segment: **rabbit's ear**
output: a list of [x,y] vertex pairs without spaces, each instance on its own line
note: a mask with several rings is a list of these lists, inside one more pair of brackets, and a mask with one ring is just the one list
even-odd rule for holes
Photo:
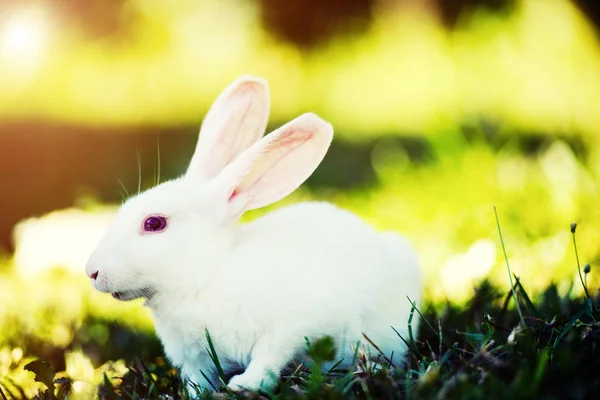
[[208,180],[216,176],[233,160],[241,153],[261,138],[264,134],[269,114],[270,100],[268,84],[264,79],[248,76],[242,76],[229,85],[219,96],[210,109],[203,121],[194,155],[185,176],[194,179]]
[[305,181],[312,174],[324,157],[330,145],[333,135],[333,127],[311,112],[297,118],[266,136],[240,155],[236,160],[227,166],[217,180],[231,208],[231,217],[238,217],[245,211],[265,206],[286,197]]

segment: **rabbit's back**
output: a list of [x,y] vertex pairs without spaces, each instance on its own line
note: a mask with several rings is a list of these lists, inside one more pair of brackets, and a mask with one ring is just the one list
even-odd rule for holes
[[229,295],[243,303],[239,308],[239,318],[255,326],[258,319],[266,324],[260,329],[267,329],[274,324],[297,330],[300,337],[330,335],[339,340],[346,339],[354,343],[365,333],[386,351],[397,353],[405,347],[390,326],[405,334],[410,307],[407,296],[417,300],[417,288],[421,286],[415,257],[411,248],[394,234],[377,232],[356,215],[325,202],[307,202],[280,209],[242,227],[239,245],[234,249],[230,264],[224,269]]

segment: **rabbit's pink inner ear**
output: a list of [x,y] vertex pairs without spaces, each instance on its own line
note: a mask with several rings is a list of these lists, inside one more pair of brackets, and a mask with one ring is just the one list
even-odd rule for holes
[[240,156],[231,166],[232,174],[237,184],[233,186],[229,193],[228,199],[236,215],[248,210],[265,206],[286,197],[305,181],[313,172],[322,160],[331,142],[333,133],[332,127],[314,114],[304,114],[265,137]]
[[241,153],[261,138],[266,128],[269,112],[270,102],[267,82],[262,79],[251,77],[242,77],[233,82],[217,99],[207,114],[203,122],[195,152],[185,176],[205,180],[211,179],[217,175],[233,160]]
[[237,196],[239,194],[239,190],[237,188],[233,190],[233,191],[230,195],[228,199],[229,202],[232,202]]

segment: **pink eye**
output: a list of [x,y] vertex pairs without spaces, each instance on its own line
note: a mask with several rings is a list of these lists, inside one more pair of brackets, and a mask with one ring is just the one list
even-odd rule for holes
[[154,233],[163,231],[167,226],[167,219],[162,216],[154,215],[146,218],[143,224],[143,231],[145,232]]

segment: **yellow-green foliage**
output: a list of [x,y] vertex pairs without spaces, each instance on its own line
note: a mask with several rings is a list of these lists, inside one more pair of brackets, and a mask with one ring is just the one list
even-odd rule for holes
[[[36,277],[19,278],[10,273],[0,274],[0,355],[0,377],[4,379],[1,383],[6,384],[8,379],[29,390],[29,395],[41,385],[31,386],[33,373],[22,370],[24,366],[36,356],[35,351],[42,347],[34,345],[28,341],[34,339],[66,351],[66,374],[78,381],[74,389],[85,397],[93,392],[105,371],[115,371],[116,375],[123,374],[125,369],[124,362],[108,363],[97,368],[93,367],[89,359],[82,353],[81,349],[68,349],[75,335],[85,321],[91,317],[109,321],[113,320],[140,332],[148,332],[152,329],[148,311],[142,308],[139,301],[125,304],[119,303],[108,296],[95,292],[91,287],[85,275],[75,276],[56,271]],[[106,344],[110,339],[104,326],[98,324],[90,330],[97,341]],[[29,347],[30,354],[24,354],[23,347]]]
[[221,89],[237,75],[249,73],[266,77],[272,86],[272,120],[285,121],[306,110],[314,110],[333,123],[337,130],[352,140],[397,132],[421,132],[431,136],[462,123],[467,118],[480,115],[503,120],[509,127],[546,132],[578,132],[594,138],[600,123],[600,113],[596,112],[600,99],[600,55],[593,28],[568,0],[516,0],[516,11],[498,16],[480,11],[462,20],[457,30],[448,32],[430,11],[416,5],[427,2],[407,2],[392,9],[384,0],[376,9],[373,25],[364,36],[338,38],[309,53],[301,53],[291,45],[275,41],[260,25],[255,2],[234,0],[180,0],[174,8],[170,0],[135,0],[124,3],[120,16],[128,28],[123,37],[87,41],[78,29],[64,27],[53,11],[37,5],[23,18],[26,29],[31,23],[44,41],[31,51],[29,60],[10,53],[0,65],[0,119],[34,115],[62,121],[109,124],[195,124]]

